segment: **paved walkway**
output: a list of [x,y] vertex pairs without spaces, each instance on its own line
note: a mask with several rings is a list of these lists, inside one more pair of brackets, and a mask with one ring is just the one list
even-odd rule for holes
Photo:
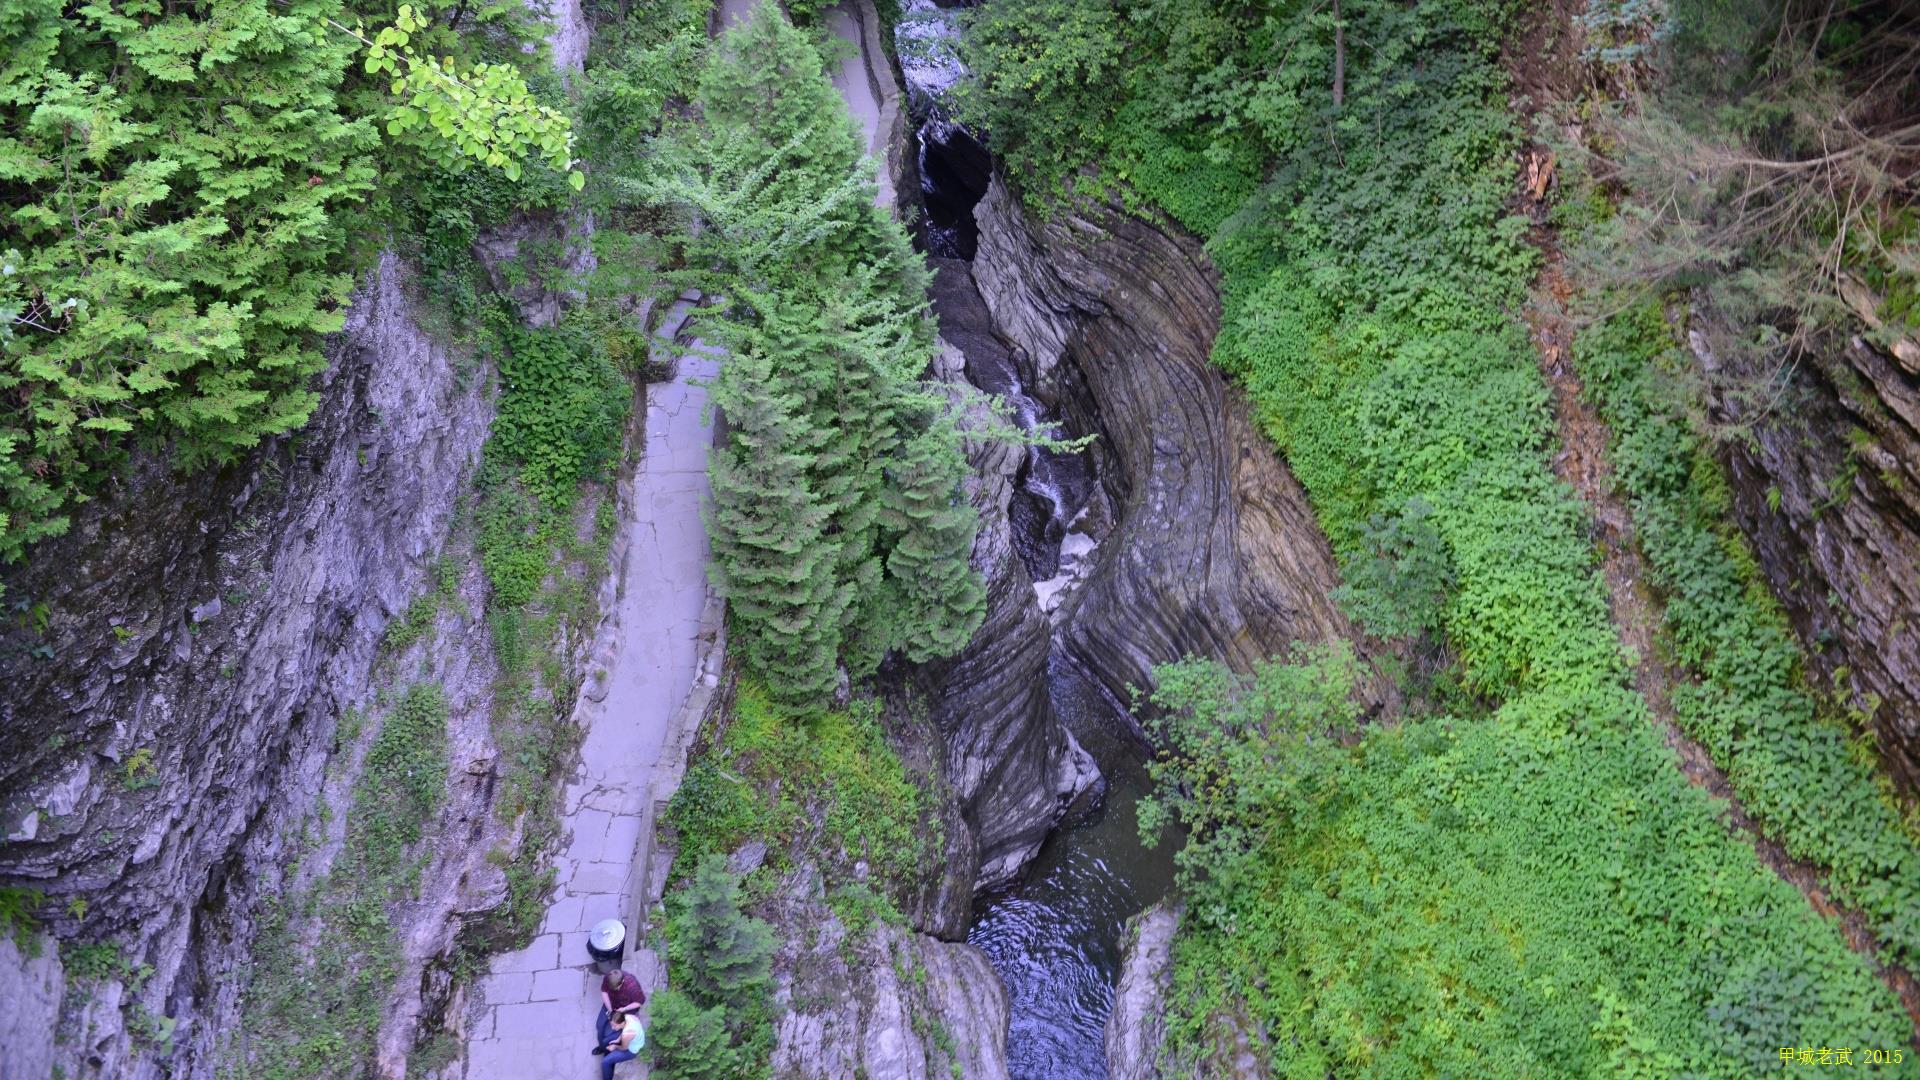
[[854,50],[837,64],[830,65],[829,77],[864,134],[867,154],[879,163],[877,204],[891,210],[896,196],[888,163],[893,122],[892,108],[897,108],[897,89],[890,93],[884,110],[880,86],[875,85],[883,77],[890,88],[894,81],[884,52],[878,52],[878,40],[866,41],[869,32],[877,34],[878,18],[870,4],[862,5],[860,0],[845,0],[822,13],[824,24],[832,35],[852,44]]
[[[622,918],[637,938],[636,917],[661,883],[650,844],[655,803],[676,785],[687,736],[682,712],[717,630],[706,577],[708,546],[701,513],[709,489],[706,468],[713,433],[704,413],[707,391],[689,381],[714,377],[718,358],[703,349],[681,360],[674,380],[647,387],[645,453],[631,481],[628,539],[605,679],[585,693],[579,717],[586,730],[579,765],[564,794],[567,847],[553,859],[557,883],[540,934],[523,950],[497,956],[475,989],[480,998],[469,1030],[465,1069],[467,1080],[538,1080],[597,1076],[598,1059],[590,1056],[599,990],[586,948],[587,929],[602,918]],[[662,982],[659,960],[648,951],[630,949],[627,965],[651,991]],[[669,316],[663,332],[676,331],[690,308],[683,300]],[[643,1062],[620,1066],[620,1074],[635,1079],[645,1075]]]
[[[633,479],[627,547],[603,699],[599,685],[588,690],[579,718],[586,731],[579,764],[564,797],[568,846],[554,861],[556,888],[539,934],[526,949],[495,957],[479,986],[464,1066],[466,1080],[540,1080],[597,1076],[598,1059],[591,1056],[599,990],[586,948],[587,929],[602,918],[623,918],[634,937],[645,932],[636,916],[665,878],[651,844],[655,808],[676,785],[683,763],[687,701],[712,644],[716,610],[707,583],[708,546],[700,510],[708,492],[707,457],[712,441],[704,388],[690,384],[718,374],[718,358],[698,342],[670,382],[648,387],[645,454]],[[877,51],[877,17],[863,0],[847,0],[826,12],[827,27],[859,50],[829,73],[866,137],[869,154],[885,163],[898,96],[883,54]],[[650,950],[631,948],[626,964],[652,992],[664,982],[662,965]],[[717,23],[721,30],[745,19],[757,0],[720,0]],[[692,307],[682,299],[663,323],[663,335],[678,333]],[[883,163],[877,203],[891,209],[894,189]],[[645,1077],[644,1061],[618,1067],[629,1080]]]

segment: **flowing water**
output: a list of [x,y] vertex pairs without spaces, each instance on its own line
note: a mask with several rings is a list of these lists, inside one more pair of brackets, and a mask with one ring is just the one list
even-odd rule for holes
[[[1137,825],[1137,805],[1148,790],[1144,747],[1124,706],[1057,650],[1048,658],[1048,691],[1055,711],[1097,762],[1104,777],[1089,806],[1055,832],[1016,885],[978,901],[968,939],[986,954],[1007,987],[1010,1003],[1008,1058],[1012,1080],[1102,1080],[1107,1075],[1103,1039],[1119,971],[1126,920],[1161,899],[1170,887],[1178,836],[1143,845]],[[919,132],[919,161],[926,212],[922,238],[936,273],[932,295],[945,337],[964,352],[969,382],[1003,399],[1022,430],[1061,438],[1060,419],[1024,385],[1016,354],[997,334],[969,272],[979,236],[972,214],[990,179],[992,161],[981,142],[946,116],[938,95],[962,74],[951,48],[953,13],[926,0],[907,0],[896,39]],[[1030,578],[1050,597],[1073,576],[1063,564],[1063,547],[1096,485],[1090,455],[1034,447],[1020,470],[1009,515],[1014,545]],[[1088,537],[1074,534],[1070,561],[1083,565],[1093,546]]]
[[979,901],[968,940],[983,950],[1007,986],[1010,1002],[1009,1069],[1012,1080],[1100,1080],[1107,1075],[1103,1037],[1120,965],[1125,920],[1161,899],[1170,887],[1178,836],[1166,835],[1153,847],[1142,845],[1135,809],[1148,788],[1139,746],[1124,712],[1075,666],[1056,657],[1049,665],[1050,692],[1060,716],[1102,764],[1105,790],[1093,809],[1053,834],[1018,885]]

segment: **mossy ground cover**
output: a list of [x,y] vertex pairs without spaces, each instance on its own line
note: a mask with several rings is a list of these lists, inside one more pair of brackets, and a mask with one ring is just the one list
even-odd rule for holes
[[[699,753],[669,805],[667,820],[678,839],[673,875],[678,881],[711,852],[730,853],[753,839],[768,845],[767,881],[790,868],[796,853],[819,864],[829,896],[845,890],[872,891],[892,917],[898,918],[895,901],[909,889],[928,858],[941,849],[924,780],[916,780],[888,742],[877,701],[861,700],[842,710],[793,711],[776,705],[758,682],[742,680],[718,738]],[[864,884],[856,879],[854,865],[867,864]]]
[[[1032,0],[985,13],[984,99],[988,122],[1031,181],[1126,188],[1144,212],[1162,211],[1205,236],[1223,275],[1225,310],[1214,358],[1247,388],[1265,429],[1287,456],[1346,567],[1377,558],[1367,534],[1414,516],[1441,541],[1450,586],[1438,614],[1473,700],[1321,751],[1310,783],[1237,810],[1243,845],[1186,864],[1191,916],[1176,943],[1168,1049],[1191,1058],[1224,1046],[1233,1025],[1251,1032],[1285,1076],[1751,1075],[1777,1066],[1781,1046],[1901,1046],[1911,1032],[1895,1001],[1829,924],[1728,832],[1712,799],[1683,779],[1629,682],[1578,499],[1550,473],[1554,431],[1533,350],[1517,317],[1536,261],[1507,210],[1518,140],[1497,58],[1502,12],[1464,3],[1350,4],[1345,105],[1329,99],[1334,28],[1317,12],[1143,2],[1079,5],[1111,20],[1046,22],[1115,37],[1128,60],[1122,95],[1101,78],[1108,50],[1085,41],[1035,57],[1020,26],[1059,4]],[[1048,108],[1106,117],[1092,142],[1098,185],[1055,145],[1022,145],[1022,132],[1049,130]],[[1393,576],[1349,573],[1350,590]],[[1391,606],[1393,597],[1362,597],[1358,610]]]

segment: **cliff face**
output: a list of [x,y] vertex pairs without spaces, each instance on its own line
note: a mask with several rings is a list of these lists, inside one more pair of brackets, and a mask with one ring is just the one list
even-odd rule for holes
[[[776,999],[779,1004],[772,1075],[821,1080],[853,1076],[930,1080],[951,1076],[973,1080],[1005,1080],[1008,998],[996,972],[981,951],[966,943],[942,940],[921,930],[878,923],[851,929],[829,908],[816,871],[803,862],[790,877],[771,917],[781,930],[781,949],[776,961]],[[908,915],[917,926],[931,913],[921,912]],[[968,904],[958,907],[962,930]]]
[[1104,1046],[1110,1080],[1155,1080],[1163,1074],[1160,1051],[1165,1032],[1165,1001],[1172,977],[1172,943],[1183,911],[1176,903],[1162,902],[1129,920],[1112,1010],[1105,1029]]
[[[957,657],[929,667],[923,675],[933,690],[933,716],[946,741],[946,769],[977,847],[976,891],[991,888],[1012,879],[1037,851],[1072,801],[1097,778],[1096,766],[1055,715],[1047,691],[1047,662],[1052,632],[1013,546],[1007,512],[1024,449],[1004,442],[981,441],[968,446],[973,473],[967,482],[967,495],[981,517],[971,562],[988,586],[988,615],[968,646]],[[936,362],[935,376],[952,385],[965,384],[965,355],[949,344]],[[942,330],[982,348],[976,336],[985,329],[946,321]],[[973,423],[986,423],[977,405]]]
[[[142,1007],[181,1022],[173,1037],[189,1073],[204,1072],[217,1025],[195,1025],[208,1010],[230,1013],[234,1000],[225,979],[250,945],[252,906],[297,855],[292,835],[322,789],[337,716],[366,698],[385,625],[423,586],[490,423],[488,384],[420,330],[401,287],[402,267],[389,255],[358,296],[318,387],[323,405],[303,431],[218,474],[181,477],[152,462],[138,467],[120,491],[83,510],[68,535],[38,547],[30,565],[7,580],[7,595],[45,612],[45,629],[12,628],[0,653],[0,782],[9,841],[0,851],[0,876],[45,891],[61,939],[114,945],[128,962],[153,968],[136,997]],[[128,1063],[113,1007],[124,1005],[117,982],[93,994],[94,1037],[62,1046],[68,1075],[155,1075],[154,1065]]]
[[[1920,370],[1857,339],[1831,354],[1809,358],[1796,365],[1781,406],[1763,417],[1729,394],[1713,402],[1716,420],[1752,424],[1752,439],[1726,441],[1721,454],[1733,487],[1735,517],[1754,548],[1764,575],[1781,601],[1811,660],[1812,674],[1868,717],[1880,753],[1897,782],[1911,793],[1920,792]],[[1755,357],[1716,357],[1696,338],[1695,355],[1710,374],[1749,385],[1774,373]]]
[[[1056,614],[1066,648],[1123,700],[1130,687],[1149,687],[1151,666],[1189,655],[1217,658],[1240,670],[1298,640],[1358,639],[1352,627],[1327,596],[1337,581],[1335,562],[1300,486],[1253,423],[1245,399],[1208,360],[1220,313],[1215,274],[1197,243],[1103,205],[1059,209],[1047,222],[1032,222],[1003,178],[997,176],[975,214],[981,233],[973,273],[1000,332],[1025,351],[1029,385],[1062,403],[1070,431],[1098,433],[1094,451],[1113,520],[1099,542],[1092,571]],[[1382,705],[1392,692],[1377,682],[1366,687],[1370,706]]]

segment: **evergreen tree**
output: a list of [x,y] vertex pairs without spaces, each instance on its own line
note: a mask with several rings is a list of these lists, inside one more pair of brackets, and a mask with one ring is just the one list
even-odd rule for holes
[[952,422],[942,414],[903,443],[889,467],[890,475],[882,521],[896,535],[887,560],[891,594],[897,598],[895,631],[909,658],[917,662],[959,651],[985,618],[985,590],[968,561],[978,528],[978,515],[959,490],[966,466]]
[[713,504],[708,523],[713,547],[712,577],[745,631],[742,645],[749,661],[784,699],[799,702],[821,699],[835,686],[840,620],[849,598],[833,577],[838,545],[824,533],[828,516],[806,483],[809,461],[804,453],[795,399],[776,375],[769,354],[751,330],[735,329],[722,335],[733,351],[713,389],[713,401],[724,411],[728,424],[727,443],[715,453],[710,468]]
[[686,994],[673,987],[662,991],[651,999],[647,1035],[654,1075],[671,1080],[720,1080],[738,1075],[744,1055],[731,1042],[725,1006],[702,1007]]
[[687,993],[695,1000],[713,1003],[743,1016],[765,1008],[771,983],[771,959],[774,947],[772,928],[764,921],[747,916],[740,907],[740,879],[727,866],[725,856],[712,851],[699,862],[688,886],[675,897],[679,907],[670,936],[674,947],[675,968]]
[[[874,200],[870,160],[809,39],[765,6],[713,50],[698,92],[699,120],[661,139],[645,173],[627,185],[651,200],[684,206],[703,224],[685,239],[692,281],[729,299],[727,325],[716,333],[734,351],[716,397],[736,430],[714,462],[716,579],[728,597],[744,654],[775,693],[790,705],[815,705],[833,688],[837,663],[862,676],[902,644],[919,658],[959,648],[979,621],[982,591],[967,565],[973,534],[972,509],[952,501],[963,464],[951,423],[931,435],[925,416],[938,405],[919,385],[936,343],[925,300],[928,274],[904,232]],[[896,493],[896,473],[917,487]],[[915,439],[943,440],[903,452]]]

